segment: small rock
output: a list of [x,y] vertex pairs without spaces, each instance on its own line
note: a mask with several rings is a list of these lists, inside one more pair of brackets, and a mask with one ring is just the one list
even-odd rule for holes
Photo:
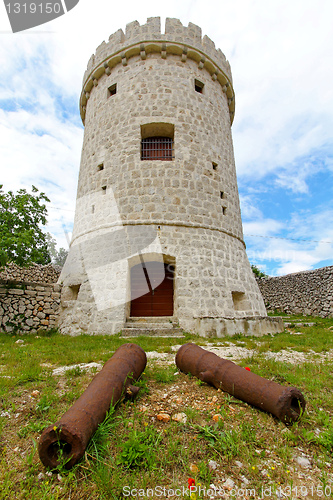
[[241,479],[243,484],[247,485],[249,484],[249,480],[243,475],[240,476]]
[[35,398],[36,398],[40,395],[40,391],[36,390],[34,390],[33,392],[32,390],[31,396]]
[[307,468],[311,467],[311,463],[310,460],[305,457],[299,456],[300,457],[296,457],[295,460],[301,467]]
[[208,463],[208,467],[212,470],[216,470],[216,469],[218,465],[216,461],[212,460],[211,459]]
[[213,421],[216,422],[217,422],[222,418],[220,414],[215,414],[212,418]]
[[218,401],[218,400],[217,396],[213,396],[212,401],[214,403]]
[[172,421],[173,420],[177,422],[185,424],[187,421],[187,417],[185,413],[177,413],[172,417]]
[[63,479],[61,475],[59,473],[57,476],[58,481],[61,482],[63,481]]
[[176,372],[172,375],[176,376],[179,375],[179,372]]
[[82,372],[82,370],[88,371],[92,370],[96,370],[98,371],[102,369],[102,364],[94,362],[90,362],[92,363],[83,363],[60,367],[53,370],[52,373],[53,376],[63,376],[66,372],[66,371],[75,369],[79,368]]
[[53,477],[51,476],[53,475],[51,471],[47,471],[45,474],[49,477]]
[[39,482],[44,480],[45,476],[42,472],[38,474],[37,478]]
[[223,488],[230,490],[235,486],[235,482],[230,478],[227,478],[223,485]]
[[9,412],[5,411],[3,411],[0,413],[0,417],[6,417],[10,418],[10,416]]
[[170,415],[166,413],[165,413],[162,412],[158,414],[157,417],[158,420],[163,422],[166,423],[170,421]]
[[193,474],[197,474],[199,471],[199,470],[196,464],[192,463],[190,465],[190,470]]
[[244,467],[243,466],[243,464],[239,461],[236,460],[235,463],[236,466],[240,468]]
[[17,446],[18,447],[15,447],[13,451],[15,452],[19,452],[20,450],[21,449]]
[[20,339],[16,341],[15,344],[23,344],[24,342],[24,340]]

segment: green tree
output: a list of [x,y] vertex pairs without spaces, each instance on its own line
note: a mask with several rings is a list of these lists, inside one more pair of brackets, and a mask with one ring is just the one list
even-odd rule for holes
[[255,265],[252,265],[251,263],[251,268],[254,274],[258,277],[268,277],[268,275],[262,271]]
[[68,250],[67,250],[62,247],[58,251],[56,247],[57,242],[56,241],[52,236],[50,233],[46,233],[46,238],[48,249],[52,264],[63,267],[64,264],[66,260],[68,254]]
[[53,261],[54,264],[63,267],[64,265],[68,254],[68,250],[67,250],[62,247],[61,247],[57,253],[57,254]]
[[39,191],[35,186],[32,186],[32,194],[28,193],[25,189],[21,189],[16,193],[9,191],[7,193],[2,190],[3,185],[0,185],[0,267],[11,261],[21,266],[26,266],[32,263],[45,264],[50,263],[50,259],[47,245],[46,236],[40,227],[46,224],[47,210],[45,203],[50,201],[44,193]]

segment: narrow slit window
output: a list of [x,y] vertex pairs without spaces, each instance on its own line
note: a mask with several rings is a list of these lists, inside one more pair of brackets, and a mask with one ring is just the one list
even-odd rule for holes
[[106,192],[107,186],[102,186],[102,194],[106,194]]
[[226,211],[227,211],[226,207],[222,206],[222,214],[225,215],[226,215]]
[[225,196],[223,191],[220,191],[220,198],[223,199],[225,198]]
[[212,166],[213,170],[215,170],[216,172],[218,165],[218,164],[214,162],[212,162]]
[[234,308],[237,311],[241,311],[246,309],[246,297],[244,292],[232,291],[232,297]]
[[92,205],[91,212],[93,215],[95,211],[95,205]]
[[202,94],[203,93],[204,85],[203,83],[196,79],[195,78],[194,85],[195,91]]
[[97,170],[99,171],[104,170],[104,164],[102,163],[98,165]]
[[69,286],[69,289],[71,293],[71,300],[77,300],[79,292],[81,285],[82,284],[79,284],[75,285]]
[[168,137],[149,137],[141,140],[141,160],[160,160],[169,161],[173,160],[173,139]]
[[112,85],[108,88],[108,97],[110,97],[116,94],[117,92],[117,85],[116,83]]

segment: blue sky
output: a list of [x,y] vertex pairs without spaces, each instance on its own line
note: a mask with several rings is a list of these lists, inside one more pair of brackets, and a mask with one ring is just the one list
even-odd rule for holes
[[78,104],[82,78],[89,58],[99,44],[112,33],[134,20],[145,23],[147,17],[160,16],[163,28],[165,17],[177,17],[186,25],[190,22],[197,23],[225,54],[231,65],[236,97],[236,113],[232,129],[245,240],[250,261],[272,276],[333,265],[333,35],[332,31],[333,7],[331,0],[269,0],[207,0],[203,3],[196,0],[170,1],[164,6],[151,0],[138,3],[131,0],[124,0],[118,8],[116,3],[80,0],[79,4],[67,14],[40,27],[12,35],[3,4],[0,5],[0,149],[1,181],[5,190],[29,189],[33,183],[51,198],[48,229],[57,240],[59,246],[67,247],[66,233],[70,233],[74,215],[77,180],[83,136],[83,129],[79,115]]

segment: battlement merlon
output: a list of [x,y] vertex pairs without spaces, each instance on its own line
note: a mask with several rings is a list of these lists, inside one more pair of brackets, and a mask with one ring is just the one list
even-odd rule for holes
[[141,42],[154,41],[176,42],[188,47],[192,47],[210,58],[216,65],[220,67],[227,77],[231,85],[232,83],[232,78],[230,65],[222,51],[216,48],[214,42],[205,35],[202,39],[202,32],[200,27],[190,22],[188,27],[183,26],[180,20],[173,18],[167,18],[165,25],[165,34],[161,34],[160,17],[147,18],[147,23],[141,26],[137,20],[127,24],[125,33],[120,29],[110,36],[108,42],[103,41],[89,60],[83,81],[84,86],[92,72],[100,65],[115,53],[126,51],[126,48]]

